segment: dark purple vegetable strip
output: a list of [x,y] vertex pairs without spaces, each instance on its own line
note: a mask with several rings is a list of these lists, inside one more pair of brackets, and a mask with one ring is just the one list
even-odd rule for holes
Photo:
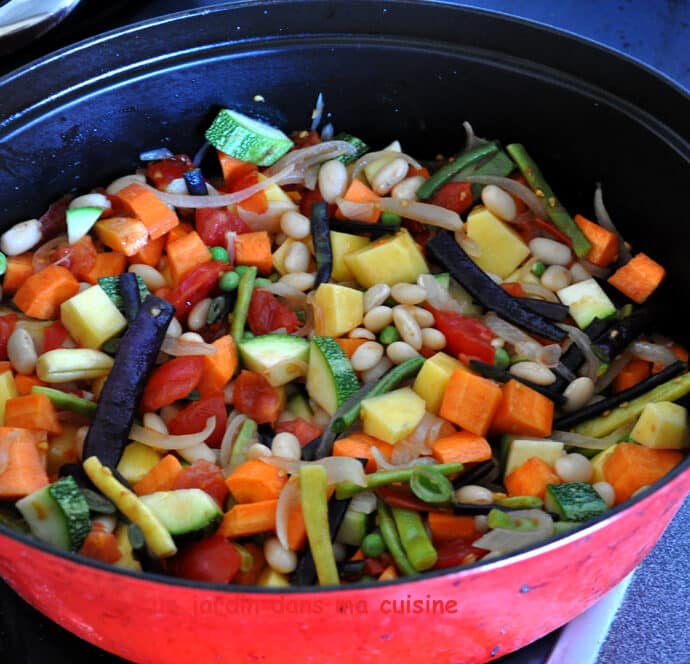
[[136,318],[125,331],[112,368],[103,386],[93,421],[89,429],[84,445],[83,459],[95,455],[105,466],[115,469],[124,449],[146,383],[152,371],[168,326],[174,314],[174,307],[163,299],[150,295],[142,304]]
[[400,230],[400,224],[376,224],[331,218],[329,222],[330,230],[346,233],[355,234],[371,235],[373,237],[379,237],[384,235],[393,234]]
[[558,302],[554,302],[526,297],[518,297],[517,299],[521,304],[534,312],[551,320],[558,322],[562,322],[569,316],[569,307]]
[[497,467],[494,459],[489,459],[463,471],[462,473],[452,480],[453,487],[456,489],[469,484],[473,484],[489,475]]
[[321,283],[326,283],[330,280],[333,264],[333,256],[330,238],[330,230],[328,212],[328,204],[324,202],[317,202],[312,205],[310,218],[311,224],[311,233],[316,261],[317,269],[314,287],[317,288]]
[[204,177],[200,168],[196,167],[187,171],[183,175],[188,193],[191,195],[197,195],[201,196],[209,194]]
[[130,272],[124,272],[118,276],[118,286],[122,300],[125,317],[130,324],[136,319],[141,303],[139,292],[139,286],[135,274]]
[[602,400],[584,407],[572,413],[562,416],[554,421],[553,429],[567,430],[589,419],[597,416],[622,404],[642,395],[669,380],[687,369],[687,363],[679,361],[667,366],[657,373],[629,388]]
[[601,335],[594,339],[595,348],[592,348],[598,356],[605,362],[610,362],[617,356],[632,342],[646,330],[651,318],[651,314],[650,310],[645,308],[636,310],[629,315],[617,321],[607,330]]
[[490,278],[468,255],[458,244],[448,231],[443,231],[430,240],[426,246],[429,253],[450,273],[453,278],[471,294],[474,299],[487,309],[491,310],[508,321],[534,334],[551,340],[562,341],[566,336],[566,332],[547,319],[522,305],[518,299],[510,295]]

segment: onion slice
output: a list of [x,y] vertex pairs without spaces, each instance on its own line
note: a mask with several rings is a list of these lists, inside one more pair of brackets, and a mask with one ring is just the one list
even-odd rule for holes
[[664,367],[677,361],[678,359],[674,353],[667,347],[661,344],[646,342],[637,340],[631,343],[629,347],[632,354],[636,357],[643,360],[659,364]]
[[[349,508],[354,511],[365,514],[371,514],[376,510],[377,504],[377,497],[375,493],[371,491],[363,491],[352,497]],[[373,446],[372,449],[378,449]]]
[[541,200],[530,188],[515,180],[505,177],[486,175],[458,175],[453,178],[453,181],[460,182],[466,182],[485,185],[493,184],[521,199],[530,209],[535,215],[542,219],[548,219],[548,214]]
[[326,470],[329,484],[334,484],[345,481],[349,481],[359,486],[367,486],[365,473],[360,462],[356,459],[348,457],[327,457],[314,461],[304,461],[272,455],[274,456],[259,457],[261,461],[275,466],[292,475],[298,472],[301,467],[308,465],[322,465]]
[[323,142],[303,148],[292,150],[264,171],[264,175],[271,176],[290,166],[294,166],[297,173],[303,175],[307,169],[322,162],[330,160],[343,155],[353,155],[356,151],[356,147],[346,141],[338,140],[332,140]]
[[430,274],[421,274],[418,279],[418,284],[424,288],[426,292],[426,301],[434,308],[438,310],[454,311],[458,313],[464,314],[466,310],[456,299],[452,297],[448,291],[442,287],[434,276]]
[[212,416],[207,419],[204,429],[196,433],[178,435],[164,434],[149,428],[144,427],[135,423],[131,428],[129,434],[130,439],[143,444],[160,449],[181,451],[187,450],[205,442],[214,430],[216,422],[216,418]]
[[285,212],[292,210],[296,210],[297,206],[292,201],[269,201],[267,210],[262,213],[256,213],[238,206],[236,210],[239,217],[254,231],[266,230],[270,233],[274,233],[278,232],[280,224],[280,219]]
[[528,510],[516,510],[511,512],[511,516],[522,519],[535,520],[538,526],[533,530],[520,531],[511,529],[497,528],[490,531],[477,540],[473,542],[473,546],[494,552],[507,553],[537,543],[546,539],[554,534],[554,526],[552,516],[539,509],[532,509]]
[[161,351],[169,355],[178,357],[185,356],[206,356],[215,354],[217,349],[212,344],[208,344],[204,342],[194,341],[187,341],[174,337],[166,336],[161,346]]
[[517,327],[502,319],[493,312],[488,312],[484,317],[484,322],[494,333],[505,341],[513,345],[518,353],[549,368],[557,366],[560,360],[562,349],[558,344],[551,344],[544,346],[532,338]]
[[601,363],[599,359],[594,353],[591,346],[591,342],[586,333],[574,326],[566,324],[559,324],[559,326],[567,332],[570,339],[583,353],[585,361],[584,367],[581,369],[580,374],[588,377],[594,381],[596,379],[599,367]]
[[290,549],[288,539],[288,529],[289,517],[293,510],[300,502],[301,498],[300,485],[297,478],[291,478],[282,489],[279,496],[276,508],[276,535],[284,549]]
[[614,224],[605,206],[603,199],[603,192],[601,183],[597,183],[595,189],[593,205],[596,219],[599,224],[606,229],[615,233],[618,239],[619,259],[624,263],[628,262],[632,256],[622,236]]
[[199,444],[180,450],[179,453],[181,457],[190,463],[193,463],[198,460],[205,460],[216,465],[218,462],[218,451],[209,447],[209,446],[204,443],[199,443]]
[[230,461],[234,441],[237,434],[244,421],[248,419],[244,414],[234,411],[227,420],[226,428],[221,442],[219,456],[219,461],[221,468],[225,471]]
[[379,198],[378,205],[382,210],[395,213],[402,217],[453,231],[458,231],[464,226],[459,214],[453,211],[434,204],[418,202],[406,199],[398,199],[391,197]]
[[559,303],[560,301],[554,293],[540,284],[525,282],[521,283],[521,285],[523,290],[527,296],[541,299],[552,302]]
[[570,431],[566,431],[554,430],[550,436],[550,439],[570,445],[593,450],[603,450],[607,449],[618,442],[621,438],[629,433],[632,428],[632,424],[628,422],[604,438],[595,438]]
[[358,159],[353,165],[351,173],[351,180],[356,179],[361,172],[370,164],[382,158],[401,158],[416,169],[420,169],[421,165],[413,158],[405,153],[392,150],[379,150],[381,151],[368,152]]

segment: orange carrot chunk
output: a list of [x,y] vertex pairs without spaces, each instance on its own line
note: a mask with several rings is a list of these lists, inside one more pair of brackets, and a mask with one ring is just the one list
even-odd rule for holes
[[211,343],[216,349],[215,354],[203,356],[203,364],[202,375],[197,387],[201,397],[223,389],[234,374],[238,365],[238,358],[235,344],[231,335],[224,335]]
[[432,446],[432,454],[439,463],[475,463],[490,459],[492,455],[491,447],[487,440],[482,436],[464,430],[437,439]]
[[613,391],[616,393],[632,387],[646,379],[651,374],[651,363],[640,358],[632,358],[613,380]]
[[81,275],[83,280],[91,284],[96,284],[100,278],[117,276],[126,270],[127,264],[127,259],[125,255],[119,252],[114,251],[98,253],[95,257],[93,267]]
[[119,252],[127,256],[131,256],[141,251],[149,241],[148,232],[145,225],[138,219],[127,217],[112,217],[97,221],[93,229],[101,242],[114,251]]
[[271,242],[269,234],[265,231],[258,231],[254,232],[238,234],[235,238],[235,264],[242,265],[256,266],[260,274],[267,275],[271,273],[273,264],[271,249]]
[[250,536],[275,530],[276,520],[277,499],[271,499],[248,503],[235,504],[225,515],[217,532],[225,537],[230,538]]
[[544,395],[516,380],[510,379],[502,388],[503,397],[497,410],[491,426],[492,432],[539,437],[547,437],[550,433],[552,428],[554,409],[554,403]]
[[476,528],[474,516],[467,516],[457,515],[440,512],[430,512],[428,515],[428,523],[433,542],[438,543],[452,541],[459,538],[472,537],[476,532]]
[[[671,343],[670,349],[674,355],[679,359],[677,360],[687,363],[689,358],[689,354],[686,348],[677,343]],[[655,374],[664,369],[666,365],[660,362],[654,362],[651,369],[651,373]]]
[[33,257],[33,253],[27,253],[15,256],[8,256],[6,270],[2,282],[3,291],[8,294],[13,293],[33,274],[34,270],[32,261]]
[[211,253],[209,249],[196,231],[193,231],[169,243],[166,250],[171,277],[176,284],[179,284],[184,277],[201,264],[208,262],[212,259]]
[[607,281],[629,298],[639,304],[643,303],[658,287],[665,276],[665,268],[643,253],[639,253],[610,276]]
[[445,391],[439,412],[440,417],[444,418],[466,430],[479,436],[484,436],[488,431],[502,398],[501,388],[494,382],[471,373],[464,369],[456,369],[451,376]]
[[535,496],[544,498],[547,485],[561,483],[560,479],[551,466],[539,457],[531,457],[526,461],[511,472],[505,479],[505,486],[507,491],[510,496]]
[[606,267],[616,259],[618,254],[618,239],[616,234],[598,224],[591,221],[580,214],[577,214],[573,217],[575,222],[590,243],[592,248],[586,256],[587,260],[596,265]]
[[31,430],[46,431],[52,434],[62,434],[62,426],[58,418],[57,410],[48,397],[42,393],[32,393],[25,395],[19,396],[8,399],[5,406],[4,424],[9,427],[25,428]]
[[149,236],[154,240],[162,236],[176,226],[179,222],[177,214],[158,198],[156,194],[141,184],[133,183],[118,192],[116,196],[128,210],[146,226]]
[[166,245],[167,236],[162,236],[154,240],[150,238],[146,245],[143,246],[141,250],[131,256],[128,257],[129,264],[146,264],[155,268],[163,255],[163,251]]
[[239,464],[226,479],[226,485],[238,503],[245,503],[277,499],[287,479],[286,473],[275,466],[256,459]]
[[0,430],[0,456],[4,461],[0,471],[0,499],[14,500],[24,497],[45,486],[50,482],[45,469],[44,456],[39,451],[34,433],[27,429],[2,426]]
[[132,487],[137,495],[144,495],[161,491],[167,491],[172,490],[176,479],[182,470],[182,466],[177,457],[172,454],[167,454]]
[[367,339],[359,338],[355,338],[353,339],[344,337],[342,338],[336,338],[335,340],[348,358],[351,358],[354,353],[362,344],[367,342]]
[[339,439],[334,442],[333,449],[333,456],[345,456],[355,458],[368,459],[364,471],[368,473],[375,472],[378,468],[376,460],[371,450],[374,446],[379,450],[386,461],[390,461],[391,459],[394,446],[362,432],[355,432],[344,438]]
[[261,573],[266,566],[266,562],[262,547],[255,543],[250,541],[246,541],[241,544],[252,557],[251,567],[245,571],[239,570],[232,580],[233,584],[248,585],[256,585]]
[[[16,390],[19,396],[27,395],[31,394],[33,386],[42,386],[47,385],[34,374],[28,375],[17,374],[14,378]],[[2,368],[0,365],[0,373],[2,373]]]
[[[380,198],[376,193],[365,184],[358,179],[354,179],[343,196],[344,200],[356,203],[373,203],[371,212],[356,215],[356,221],[372,223],[376,223],[379,219],[381,211],[377,204]],[[343,214],[338,209],[335,216],[339,218],[344,218]]]
[[79,283],[69,270],[59,265],[50,265],[50,266],[30,276],[17,291],[13,300],[16,306],[28,316],[42,320],[52,320],[57,318],[62,303],[79,292]]
[[683,459],[683,455],[681,451],[649,448],[632,443],[623,442],[618,444],[604,464],[604,479],[614,487],[616,497],[615,504],[623,502],[631,497],[636,491],[661,479]]

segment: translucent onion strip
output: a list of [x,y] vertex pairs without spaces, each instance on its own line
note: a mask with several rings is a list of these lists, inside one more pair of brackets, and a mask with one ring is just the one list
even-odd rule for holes
[[244,414],[234,411],[228,418],[225,431],[221,442],[219,456],[219,461],[221,468],[226,469],[230,461],[234,441],[238,432],[244,421],[248,419]]
[[207,419],[206,424],[203,430],[197,433],[177,435],[167,434],[163,434],[157,431],[142,426],[135,423],[130,430],[129,437],[130,439],[155,448],[169,450],[187,450],[205,442],[214,430],[217,419],[213,416]]
[[389,197],[379,199],[378,204],[382,210],[395,213],[402,217],[453,231],[458,231],[463,227],[463,223],[458,213],[442,207],[428,203],[423,203],[406,199],[398,199]]
[[489,312],[484,317],[484,322],[494,333],[505,341],[513,345],[518,353],[549,368],[554,367],[559,364],[562,348],[557,344],[551,344],[543,346],[517,327],[499,317],[494,312]]
[[367,153],[358,159],[353,165],[351,175],[351,179],[356,179],[361,172],[370,164],[380,159],[394,159],[401,158],[414,168],[420,169],[421,165],[412,157],[404,153],[391,150],[382,150]]
[[554,529],[552,517],[544,511],[536,509],[516,510],[511,512],[511,516],[521,519],[537,521],[537,527],[533,530],[520,531],[512,529],[496,528],[490,531],[474,542],[473,546],[495,552],[505,553],[519,549],[542,541],[553,535]]
[[593,206],[596,219],[599,224],[606,229],[615,233],[618,239],[619,259],[624,263],[629,261],[632,256],[622,236],[614,224],[605,206],[603,199],[603,192],[601,183],[597,183],[595,190]]
[[558,325],[567,332],[570,339],[582,352],[584,356],[585,362],[580,372],[581,375],[587,376],[595,381],[601,361],[594,353],[591,346],[591,341],[587,335],[581,330],[574,326],[565,324]]
[[421,274],[418,279],[418,284],[424,288],[426,292],[426,302],[438,310],[448,310],[463,314],[467,309],[459,302],[449,294],[448,290],[444,289],[433,275],[429,274]]
[[315,165],[335,158],[344,155],[351,155],[356,152],[356,148],[351,144],[345,141],[337,140],[332,140],[323,142],[303,148],[293,150],[289,152],[274,164],[264,171],[265,175],[272,176],[278,173],[287,167],[294,166],[297,172],[304,176],[305,171]]
[[301,501],[300,484],[296,477],[290,479],[281,490],[276,507],[276,535],[284,549],[289,549],[288,532],[289,516]]
[[453,178],[453,181],[486,185],[493,184],[521,199],[530,209],[536,216],[544,220],[548,219],[547,212],[541,200],[530,188],[515,180],[508,178],[498,176],[482,175],[458,175]]
[[643,360],[659,364],[664,367],[677,361],[677,356],[666,346],[659,344],[641,341],[634,341],[629,347],[632,354],[636,357]]
[[280,223],[280,219],[285,212],[292,210],[296,210],[297,206],[291,201],[269,201],[267,210],[262,213],[256,213],[250,210],[247,210],[237,205],[236,212],[241,219],[254,231],[258,231],[265,230],[271,233],[275,233],[279,231]]
[[217,349],[211,344],[195,341],[185,341],[175,337],[166,336],[161,347],[161,351],[169,355],[178,357],[187,356],[206,356],[215,354]]
[[268,457],[260,457],[261,461],[280,468],[291,475],[297,473],[302,466],[318,464],[323,466],[326,470],[329,484],[333,484],[345,481],[349,481],[360,486],[366,486],[366,477],[361,464],[357,459],[346,457],[325,457],[316,461],[302,461],[283,457],[272,456]]
[[568,445],[580,447],[584,449],[599,450],[605,450],[617,443],[620,439],[628,434],[632,428],[631,422],[618,428],[606,437],[600,438],[595,438],[569,431],[554,430],[550,436],[550,439]]

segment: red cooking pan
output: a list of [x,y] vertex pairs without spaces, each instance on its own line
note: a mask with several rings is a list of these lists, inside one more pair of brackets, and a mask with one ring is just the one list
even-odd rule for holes
[[[608,207],[615,212],[624,236],[662,261],[669,275],[659,294],[658,327],[687,345],[690,340],[677,315],[679,294],[690,290],[690,272],[683,247],[690,241],[690,227],[679,218],[679,202],[690,175],[690,100],[684,92],[640,65],[594,44],[519,20],[442,3],[339,1],[240,3],[165,17],[98,37],[24,67],[0,80],[0,209],[5,226],[36,215],[65,191],[93,186],[135,168],[140,149],[166,144],[176,152],[195,152],[212,108],[229,105],[288,129],[304,125],[317,94],[323,92],[332,122],[377,144],[394,135],[404,141],[411,154],[433,156],[463,142],[462,120],[470,120],[478,133],[527,144],[568,207],[589,209],[596,181],[605,183]],[[116,569],[56,550],[0,525],[0,575],[28,602],[75,634],[121,657],[140,662],[287,661],[407,661],[421,657],[438,661],[485,662],[517,649],[573,619],[623,579],[649,553],[690,490],[690,463],[687,459],[660,482],[585,527],[513,555],[400,580],[327,589],[260,588],[208,585]]]

